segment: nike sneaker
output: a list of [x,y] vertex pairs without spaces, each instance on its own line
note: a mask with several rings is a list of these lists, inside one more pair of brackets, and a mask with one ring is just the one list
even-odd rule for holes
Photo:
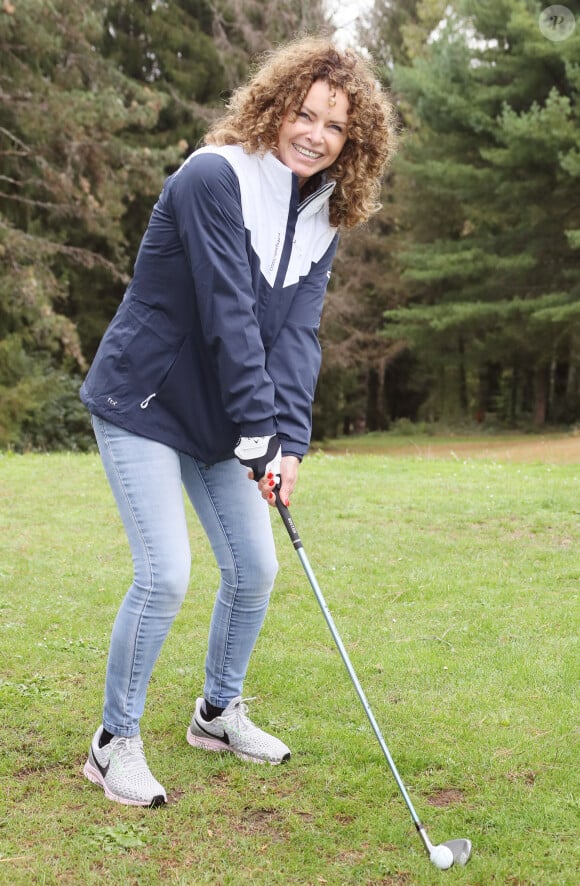
[[130,738],[114,736],[108,744],[99,748],[99,741],[103,728],[101,724],[92,741],[88,758],[83,769],[84,775],[92,782],[102,787],[108,799],[127,805],[155,807],[166,803],[167,799],[165,789],[153,776],[148,767],[143,750],[143,743],[139,735]]
[[209,721],[205,720],[202,714],[203,698],[197,699],[195,711],[187,732],[187,740],[190,745],[212,751],[229,752],[246,761],[276,765],[289,760],[291,755],[289,748],[281,741],[255,726],[247,716],[247,706],[241,697],[235,697],[221,714]]

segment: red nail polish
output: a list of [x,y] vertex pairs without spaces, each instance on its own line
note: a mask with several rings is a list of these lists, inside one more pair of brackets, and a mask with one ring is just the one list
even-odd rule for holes
[[267,475],[267,479],[272,480],[274,476],[272,472],[269,472]]
[[269,485],[270,487],[274,487],[275,485],[274,481],[272,480],[270,480]]

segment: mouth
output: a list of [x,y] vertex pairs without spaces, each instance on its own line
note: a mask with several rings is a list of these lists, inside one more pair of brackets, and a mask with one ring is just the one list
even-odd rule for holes
[[317,160],[324,156],[320,153],[313,151],[294,143],[292,143],[293,148],[302,156],[306,159],[313,160]]

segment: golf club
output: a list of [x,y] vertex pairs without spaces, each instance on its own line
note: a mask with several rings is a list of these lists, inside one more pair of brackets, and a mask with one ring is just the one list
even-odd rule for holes
[[465,865],[471,856],[471,840],[463,838],[455,839],[436,845],[432,844],[417,814],[384,739],[353,667],[312,569],[295,525],[289,511],[280,498],[279,486],[275,490],[277,507],[293,545],[298,555],[346,668],[401,794],[407,806],[414,824],[432,863],[440,869],[448,869],[454,864]]

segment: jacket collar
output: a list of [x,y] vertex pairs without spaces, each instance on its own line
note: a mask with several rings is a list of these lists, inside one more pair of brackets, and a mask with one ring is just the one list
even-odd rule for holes
[[[326,175],[323,174],[321,184],[317,190],[298,204],[297,210],[299,215],[305,219],[312,217],[327,203],[336,186],[336,182],[327,180]],[[291,177],[294,186],[298,192],[298,180],[296,174],[285,165],[279,159],[273,152],[269,151],[263,157],[269,158],[269,162],[282,173]]]
[[308,218],[314,215],[326,204],[335,188],[337,182],[331,181],[323,181],[320,187],[299,204],[298,209],[298,213],[304,218]]

